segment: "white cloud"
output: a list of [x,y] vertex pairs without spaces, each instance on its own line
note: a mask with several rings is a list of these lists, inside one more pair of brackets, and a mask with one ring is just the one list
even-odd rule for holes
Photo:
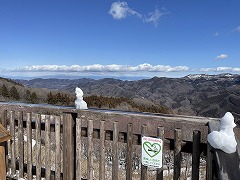
[[191,74],[199,74],[204,73],[208,74],[227,73],[236,73],[240,74],[240,67],[225,67],[205,68],[193,69],[186,66],[180,66],[158,65],[153,65],[146,63],[140,64],[135,66],[127,65],[110,64],[108,65],[96,64],[83,66],[77,65],[65,66],[67,65],[37,65],[21,67],[10,69],[0,69],[1,76],[10,77],[40,77],[57,76],[57,77],[61,76],[83,77],[85,76],[90,77],[94,76],[95,77],[151,77],[155,76],[174,77],[182,77]]
[[142,21],[147,23],[151,23],[155,26],[157,26],[161,16],[162,16],[169,13],[170,12],[164,12],[164,10],[160,11],[160,10],[156,8],[155,11],[148,13],[148,15],[146,16],[134,10],[128,6],[127,2],[121,1],[123,2],[118,1],[117,2],[113,2],[110,9],[108,13],[115,19],[118,20],[124,19],[128,16],[130,16],[132,15],[137,17],[142,20]]
[[140,14],[132,9],[128,6],[127,2],[123,2],[125,1],[121,2],[113,2],[109,11],[109,14],[112,15],[113,18],[118,20],[123,19],[130,15],[134,15],[140,18],[141,18],[141,14]]
[[228,58],[228,55],[226,54],[223,54],[219,55],[215,58],[218,59],[224,59]]
[[151,23],[155,24],[153,25],[156,26],[157,26],[161,16],[167,13],[164,13],[160,12],[156,7],[155,11],[149,13],[147,17],[144,18],[144,22]]
[[234,31],[236,32],[240,32],[240,26],[239,26],[235,28]]
[[189,69],[187,66],[170,66],[158,65],[154,66],[150,64],[146,63],[142,64],[140,64],[136,66],[124,65],[119,65],[115,64],[107,65],[96,64],[84,66],[76,65],[69,66],[63,65],[40,65],[28,66],[11,69],[9,71],[21,72],[25,72],[30,71],[35,72],[39,71],[40,72],[44,71],[63,72],[135,72],[139,71],[154,72],[168,72],[185,71]]
[[200,68],[199,71],[202,72],[210,72],[214,71],[214,68]]

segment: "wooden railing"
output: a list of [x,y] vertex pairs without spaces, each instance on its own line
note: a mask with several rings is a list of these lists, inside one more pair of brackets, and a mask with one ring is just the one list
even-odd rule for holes
[[[171,115],[144,113],[136,113],[95,109],[83,110],[77,110],[71,107],[43,106],[37,105],[0,103],[1,116],[0,121],[10,132],[12,138],[6,147],[6,153],[8,177],[15,178],[24,177],[28,179],[45,177],[47,179],[62,179],[66,180],[79,179],[147,179],[154,177],[157,179],[163,179],[165,170],[174,179],[187,178],[188,174],[182,174],[182,167],[188,168],[188,172],[193,180],[198,179],[204,174],[204,179],[210,179],[212,172],[207,172],[204,169],[204,160],[206,163],[207,146],[208,122],[217,120],[209,118]],[[141,136],[159,137],[164,141],[163,160],[163,168],[159,169],[149,168],[141,165]],[[207,167],[205,163],[205,169],[211,169]]]

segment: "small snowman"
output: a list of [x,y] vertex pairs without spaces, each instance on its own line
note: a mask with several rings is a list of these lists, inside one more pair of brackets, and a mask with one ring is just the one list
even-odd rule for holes
[[228,153],[228,154],[236,152],[236,148],[237,144],[234,133],[233,129],[236,125],[234,122],[234,118],[232,114],[229,112],[228,112],[221,118],[220,127],[220,131],[214,131],[209,134],[207,138],[210,145],[216,149],[220,149],[226,153]]
[[83,92],[80,88],[76,87],[75,91],[76,95],[75,105],[76,109],[88,109],[87,104],[83,99]]

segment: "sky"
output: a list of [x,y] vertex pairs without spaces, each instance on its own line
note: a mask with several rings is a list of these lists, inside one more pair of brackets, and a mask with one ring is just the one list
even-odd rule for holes
[[88,76],[111,77],[151,77],[155,76],[162,77],[182,77],[189,74],[218,74],[225,73],[240,74],[240,0],[186,0],[182,1],[176,0],[131,0],[121,1],[99,0],[0,0],[0,76],[17,77],[60,76],[69,76],[82,77]]

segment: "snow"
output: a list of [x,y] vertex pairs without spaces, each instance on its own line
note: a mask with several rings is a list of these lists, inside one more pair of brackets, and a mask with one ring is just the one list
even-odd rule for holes
[[[33,138],[32,141],[32,147],[33,149],[36,144],[36,142]],[[27,141],[27,136],[26,135],[22,136],[24,137],[24,141],[27,142],[28,140]]]
[[220,149],[226,153],[228,153],[228,154],[236,152],[236,148],[237,144],[235,137],[235,135],[233,129],[236,125],[234,122],[234,118],[232,114],[229,112],[227,112],[221,119],[220,126],[220,130],[218,131],[214,131],[209,134],[207,138],[210,145],[216,149]]
[[76,109],[88,109],[87,104],[83,99],[83,92],[80,88],[76,87],[75,91],[76,95],[75,105]]

